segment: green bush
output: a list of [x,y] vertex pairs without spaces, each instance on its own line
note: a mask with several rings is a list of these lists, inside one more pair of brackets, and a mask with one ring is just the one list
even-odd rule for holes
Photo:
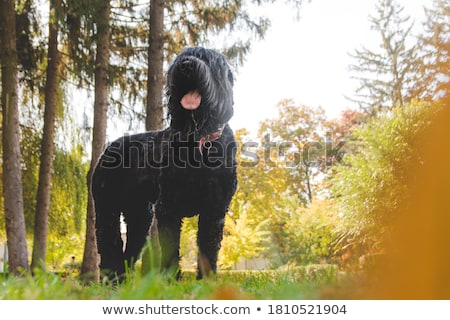
[[382,242],[396,218],[395,213],[399,206],[409,196],[408,183],[414,180],[411,168],[421,164],[420,150],[425,142],[421,137],[441,108],[436,104],[415,101],[408,105],[396,108],[380,116],[354,132],[356,139],[355,146],[357,151],[344,157],[344,162],[336,168],[336,172],[331,182],[334,197],[339,213],[342,217],[338,230],[340,235],[336,245],[343,256],[350,255],[355,263],[361,256],[381,253],[383,249]]

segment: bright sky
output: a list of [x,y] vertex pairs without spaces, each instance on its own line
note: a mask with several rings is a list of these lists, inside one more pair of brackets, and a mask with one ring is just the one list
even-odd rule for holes
[[[265,8],[265,15],[271,19],[271,26],[264,40],[253,43],[252,51],[236,75],[234,96],[235,102],[235,114],[230,123],[233,129],[246,128],[253,132],[257,130],[259,122],[276,114],[276,103],[285,98],[292,98],[296,103],[314,107],[322,106],[330,117],[338,116],[343,109],[356,107],[344,97],[353,95],[357,82],[351,80],[348,66],[354,62],[347,53],[353,53],[355,49],[364,46],[375,49],[380,42],[378,34],[370,30],[368,15],[375,15],[375,0],[312,0],[311,4],[306,1],[300,12],[300,20],[295,20],[295,11],[281,1]],[[432,4],[430,0],[396,0],[405,8],[405,12],[416,22],[414,27],[418,28],[424,19],[423,6]]]

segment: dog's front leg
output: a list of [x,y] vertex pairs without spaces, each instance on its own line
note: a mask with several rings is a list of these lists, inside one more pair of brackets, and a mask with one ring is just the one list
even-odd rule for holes
[[218,252],[221,246],[221,242],[223,237],[223,233],[225,213],[222,213],[214,215],[209,215],[205,212],[204,214],[200,214],[198,226],[198,235],[197,239],[199,251],[198,256],[198,271],[197,278],[200,279],[204,277],[208,277],[211,273],[216,273],[217,269],[217,264]]
[[179,249],[180,243],[181,219],[176,215],[167,211],[160,203],[157,203],[156,208],[156,216],[158,223],[158,232],[161,251],[161,267],[162,271],[174,275],[179,272],[179,266],[180,254]]

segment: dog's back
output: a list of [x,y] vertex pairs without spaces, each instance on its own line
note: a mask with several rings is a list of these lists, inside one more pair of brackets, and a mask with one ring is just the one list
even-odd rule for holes
[[[105,151],[99,159],[93,175],[92,184],[92,190],[94,199],[99,199],[103,193],[107,194],[108,201],[124,204],[128,202],[126,198],[133,197],[136,193],[140,193],[144,186],[145,192],[149,201],[155,200],[158,192],[157,187],[158,170],[162,162],[161,148],[155,148],[155,145],[160,145],[163,134],[163,131],[156,131],[124,136],[116,140],[106,147]],[[120,207],[119,210],[124,210],[124,207]]]

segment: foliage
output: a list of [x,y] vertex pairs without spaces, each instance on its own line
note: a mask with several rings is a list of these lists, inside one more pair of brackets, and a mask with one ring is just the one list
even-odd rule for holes
[[[272,190],[268,190],[266,194],[271,195],[276,199],[263,200],[261,206],[268,212],[267,216],[272,246],[269,253],[273,265],[296,264],[298,265],[330,261],[333,255],[332,244],[335,239],[336,214],[332,212],[328,202],[319,200],[315,197],[325,191],[324,177],[328,175],[329,168],[341,154],[332,154],[333,138],[339,138],[344,139],[350,125],[345,122],[332,122],[327,120],[323,109],[296,105],[290,100],[284,100],[279,103],[279,113],[277,118],[264,121],[261,125],[259,132],[259,136],[270,134],[272,141],[276,141],[278,163],[271,167],[260,167],[261,180],[257,188],[262,188],[265,183],[271,184],[275,181],[280,181]],[[351,123],[358,117],[358,112],[346,119]],[[288,144],[292,147],[286,151],[280,152],[281,146]],[[254,199],[248,200],[251,204]],[[272,205],[267,207],[268,202]]]
[[[27,0],[16,1],[16,41],[20,75],[20,81],[24,83],[27,88],[32,92],[36,89],[39,89],[40,82],[38,81],[43,80],[39,64],[43,62],[45,55],[46,48],[41,41],[42,35],[42,25],[35,5],[33,5],[33,1]],[[38,37],[40,40],[36,41]]]
[[249,259],[258,257],[268,246],[267,240],[268,236],[267,225],[267,220],[259,221],[253,221],[246,215],[248,214],[241,200],[241,203],[235,202],[235,204],[240,210],[239,219],[233,219],[232,213],[226,216],[224,232],[224,238],[222,242],[222,247],[219,256],[218,264],[222,270],[230,269],[237,264],[243,259]]
[[341,112],[340,117],[327,120],[325,127],[328,132],[332,134],[334,139],[338,141],[343,140],[352,139],[351,135],[356,128],[365,123],[369,120],[368,114],[357,110],[350,109],[346,109]]
[[[169,56],[175,52],[179,52],[184,46],[202,44],[210,46],[217,46],[211,39],[223,39],[222,45],[225,45],[224,51],[231,58],[242,63],[243,58],[250,48],[251,38],[254,36],[261,38],[263,37],[270,23],[268,19],[263,17],[252,17],[248,10],[248,2],[242,1],[232,1],[222,2],[204,0],[200,1],[174,1],[169,3],[166,7],[169,21],[165,28],[171,36],[167,37],[169,50]],[[237,38],[234,43],[230,43],[229,34],[238,30],[243,32],[239,32]]]
[[[169,61],[186,46],[201,45],[212,47],[224,52],[235,66],[242,64],[245,56],[250,50],[252,40],[263,37],[270,23],[267,18],[253,15],[248,11],[249,1],[229,1],[225,2],[204,0],[202,1],[165,1],[164,34],[164,62]],[[129,129],[136,128],[145,117],[144,112],[147,84],[147,64],[141,63],[147,60],[149,36],[149,1],[136,0],[134,1],[111,1],[111,56],[109,70],[109,80],[112,87],[110,99],[111,107],[109,113],[128,121]],[[99,20],[95,12],[99,1],[78,1],[70,0],[66,3],[65,12],[66,21],[63,25],[64,50],[67,54],[67,71],[79,86],[91,90],[93,85],[96,30],[95,25]],[[237,32],[235,37],[229,38],[229,32]]]
[[417,61],[416,53],[418,49],[417,44],[413,45],[408,44],[413,23],[409,23],[410,17],[403,14],[403,8],[394,0],[379,0],[376,7],[377,16],[370,16],[371,28],[381,36],[380,50],[374,51],[365,47],[356,51],[350,56],[355,59],[355,63],[350,66],[350,70],[354,72],[354,78],[361,82],[356,91],[356,97],[354,101],[358,103],[361,108],[373,115],[385,109],[390,109],[396,106],[408,103],[411,98],[410,93],[412,87],[413,69]]
[[332,204],[325,200],[322,201],[316,200],[307,208],[298,207],[295,202],[291,204],[298,210],[293,209],[294,212],[286,224],[286,239],[289,243],[289,250],[285,253],[290,255],[289,261],[292,263],[305,265],[310,264],[327,263],[331,262],[334,254],[333,245],[337,239],[336,226],[340,220],[337,213],[332,210]]
[[[256,238],[251,241],[258,244],[253,250],[260,251],[269,244],[271,248],[279,248],[283,247],[283,242],[279,238],[282,234],[282,229],[283,223],[278,211],[283,207],[284,198],[284,194],[288,192],[286,184],[286,170],[281,167],[266,167],[261,148],[253,148],[257,150],[252,150],[257,158],[253,158],[251,162],[247,162],[244,147],[245,141],[249,142],[248,132],[241,130],[236,133],[238,142],[241,147],[238,150],[238,159],[241,161],[238,167],[238,189],[230,205],[230,214],[227,218],[227,222],[235,229],[238,226],[245,229],[247,234],[255,232]],[[238,261],[241,248],[229,246],[225,255],[235,261]],[[262,255],[267,255],[267,250],[263,250],[266,252]],[[241,218],[244,222],[238,222]],[[235,233],[230,236],[236,237]],[[226,227],[230,230],[230,225]],[[243,251],[248,251],[245,247]]]
[[[249,259],[261,256],[269,260],[273,267],[290,264],[298,265],[331,261],[333,255],[332,244],[336,239],[335,227],[337,216],[331,209],[331,204],[326,201],[312,200],[311,185],[319,187],[320,182],[319,173],[325,174],[327,170],[326,157],[326,142],[322,136],[325,131],[341,129],[342,133],[348,130],[346,123],[333,122],[334,126],[326,120],[323,109],[315,109],[304,106],[296,106],[292,100],[283,100],[279,105],[279,114],[277,118],[267,120],[262,123],[259,132],[260,144],[253,141],[246,130],[238,130],[236,134],[239,146],[238,155],[239,164],[238,171],[239,187],[230,206],[230,213],[227,217],[225,230],[224,245],[221,251],[222,267],[230,268],[244,258]],[[306,155],[304,151],[309,146],[313,146]]]
[[182,270],[192,270],[197,268],[197,255],[198,251],[196,238],[197,239],[198,222],[198,218],[199,217],[195,216],[190,218],[184,218],[182,225],[180,241],[180,254],[182,258],[180,263]]
[[261,123],[258,134],[264,148],[264,155],[263,157],[265,169],[277,171],[280,176],[287,181],[288,185],[286,189],[287,194],[293,194],[297,196],[300,202],[305,204],[312,201],[313,195],[312,185],[321,165],[321,161],[324,157],[326,148],[323,148],[323,143],[324,126],[326,121],[325,112],[322,108],[314,108],[302,105],[298,106],[291,99],[287,99],[279,102],[277,106],[279,111],[277,117],[273,119],[267,119]]
[[73,234],[79,234],[83,229],[83,219],[87,201],[87,197],[85,179],[87,172],[87,165],[82,160],[82,155],[78,149],[65,152],[58,149],[55,155],[53,179],[54,188],[52,193],[49,222],[50,224],[50,232],[62,236],[67,236]]
[[34,218],[36,202],[36,194],[38,183],[39,166],[40,144],[41,139],[36,129],[29,127],[22,127],[22,134],[21,149],[22,157],[22,168],[23,176],[22,174],[24,194],[23,193],[24,201],[24,211],[27,234],[31,234],[34,226]]
[[450,25],[449,21],[450,17],[450,4],[444,0],[432,0],[432,7],[425,9],[427,20],[424,25],[423,32],[419,37],[419,45],[421,49],[419,53],[419,62],[414,81],[415,81],[414,96],[418,98],[422,98],[430,100],[450,94],[448,84],[450,77]]
[[[59,148],[55,149],[55,154],[52,183],[53,184],[51,198],[49,221],[49,227],[50,233],[61,236],[67,236],[71,234],[78,234],[82,231],[84,212],[87,200],[85,179],[87,172],[87,167],[83,159],[82,149],[78,146],[71,150],[66,151]],[[22,131],[23,137],[21,144],[22,148],[23,160],[22,168],[23,172],[24,197],[26,224],[28,232],[32,232],[33,228],[36,193],[37,188],[40,139],[38,135],[32,128],[24,127]]]
[[[87,200],[87,195],[85,178],[87,173],[87,166],[83,159],[84,155],[80,146],[70,150],[63,150],[59,147],[55,151],[52,179],[52,189],[49,216],[48,261],[52,268],[60,269],[65,260],[72,254],[81,257],[80,251],[82,247],[81,239],[84,231],[84,217]],[[22,164],[24,196],[24,211],[27,233],[32,235],[34,219],[38,178],[40,146],[40,137],[33,127],[22,127]],[[0,234],[1,241],[7,240],[1,229]],[[4,215],[0,215],[0,224],[4,224]]]
[[394,214],[400,203],[406,199],[408,195],[407,182],[414,178],[411,174],[411,166],[420,165],[422,160],[418,152],[422,147],[424,142],[420,138],[424,131],[429,127],[439,108],[438,104],[415,101],[408,105],[396,108],[382,115],[354,132],[354,136],[358,139],[355,143],[358,151],[345,157],[344,163],[337,167],[331,183],[342,221],[339,225],[341,236],[338,246],[342,254],[351,252],[355,259],[364,254],[374,254],[382,251],[381,238],[388,230],[397,217]]

